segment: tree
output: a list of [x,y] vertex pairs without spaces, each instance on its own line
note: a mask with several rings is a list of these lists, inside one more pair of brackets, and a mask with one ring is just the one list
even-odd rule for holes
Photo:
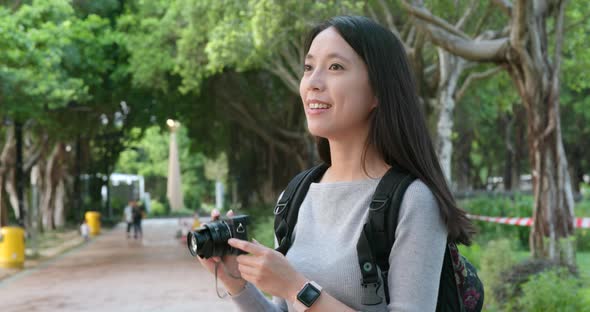
[[570,264],[575,263],[573,244],[569,239],[563,244],[559,241],[573,236],[573,198],[567,162],[562,140],[559,110],[559,93],[565,7],[567,1],[530,1],[520,0],[513,3],[509,1],[493,1],[511,19],[504,29],[495,31],[490,29],[488,38],[478,40],[470,37],[444,20],[432,14],[415,0],[413,4],[402,1],[407,12],[415,17],[416,22],[434,43],[454,54],[476,62],[490,62],[502,64],[511,76],[523,102],[527,114],[529,155],[532,172],[535,203],[533,212],[534,224],[531,233],[530,245],[533,256],[560,260]]
[[[141,130],[137,128],[133,129],[134,138],[125,144],[132,147],[121,153],[116,166],[116,172],[144,175],[146,182],[146,190],[150,192],[153,198],[162,201],[166,200],[166,186],[165,182],[167,175],[169,133],[157,126],[152,124],[141,136]],[[201,208],[197,206],[208,189],[208,184],[204,182],[204,164],[205,158],[202,153],[190,151],[190,141],[187,135],[187,129],[182,124],[177,133],[182,177],[182,189],[185,200],[185,206],[195,209]]]
[[[204,147],[202,142],[217,142],[205,147],[212,157],[227,149],[231,177],[239,180],[244,193],[261,194],[260,200],[271,202],[294,173],[309,165],[305,160],[313,146],[312,137],[306,137],[302,109],[298,101],[298,83],[303,57],[301,53],[303,35],[309,24],[320,15],[322,19],[336,12],[353,12],[353,1],[318,3],[294,1],[248,1],[247,3],[185,0],[186,1],[132,2],[127,7],[127,14],[119,20],[119,29],[127,32],[127,46],[130,53],[130,68],[135,86],[156,89],[167,95],[183,93],[183,102],[172,103],[173,110],[171,115],[189,127],[189,134],[200,147]],[[258,163],[259,169],[255,175],[236,172],[247,159],[270,159],[270,165]],[[279,159],[289,160],[280,163]]]
[[[20,223],[24,227],[26,208],[24,198],[25,174],[35,162],[38,152],[30,155],[37,155],[32,159],[23,159],[23,142],[22,138],[23,128],[29,120],[45,120],[41,114],[49,109],[55,109],[65,106],[68,100],[82,99],[88,94],[82,80],[68,76],[61,64],[63,55],[63,48],[68,42],[73,11],[66,1],[49,1],[37,0],[31,5],[22,5],[14,12],[4,7],[0,7],[0,24],[4,31],[0,35],[0,104],[6,120],[11,120],[14,127],[14,137],[8,136],[7,147],[13,146],[11,140],[15,140],[15,157],[11,159],[8,155],[13,153],[4,153],[0,173],[0,192],[4,185]],[[0,208],[0,214],[6,212]]]

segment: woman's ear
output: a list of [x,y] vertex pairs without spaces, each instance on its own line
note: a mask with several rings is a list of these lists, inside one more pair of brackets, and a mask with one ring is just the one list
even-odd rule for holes
[[372,102],[371,109],[375,109],[378,105],[379,102],[377,97],[376,94],[373,98]]

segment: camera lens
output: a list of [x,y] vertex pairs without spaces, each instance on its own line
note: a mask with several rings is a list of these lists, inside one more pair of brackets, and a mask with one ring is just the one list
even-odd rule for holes
[[211,233],[208,227],[200,228],[193,232],[189,232],[187,236],[187,243],[189,251],[192,256],[199,256],[204,258],[208,258],[212,256],[212,251],[213,247]]
[[198,250],[197,238],[196,237],[192,232],[189,232],[187,236],[188,245],[189,251],[190,252],[192,256],[197,256]]
[[223,256],[229,253],[231,248],[227,243],[228,239],[231,238],[231,232],[227,223],[223,221],[209,223],[203,227],[191,232],[187,236],[187,246],[192,256],[198,256],[202,258],[209,258],[215,256]]

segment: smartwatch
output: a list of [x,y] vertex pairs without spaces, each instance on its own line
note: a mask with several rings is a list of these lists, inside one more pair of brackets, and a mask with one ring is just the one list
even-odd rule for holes
[[294,304],[293,304],[295,311],[299,312],[303,312],[308,310],[314,303],[318,299],[321,294],[322,287],[313,281],[308,281],[302,288],[297,295]]

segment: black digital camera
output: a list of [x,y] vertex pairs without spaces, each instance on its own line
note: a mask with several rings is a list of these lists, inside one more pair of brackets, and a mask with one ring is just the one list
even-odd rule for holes
[[244,252],[228,245],[228,239],[233,238],[244,240],[248,240],[247,229],[247,225],[249,222],[249,217],[246,215],[229,217],[206,224],[192,232],[189,232],[187,236],[187,243],[189,251],[193,257],[198,256],[205,259],[216,256],[235,255],[244,254]]

